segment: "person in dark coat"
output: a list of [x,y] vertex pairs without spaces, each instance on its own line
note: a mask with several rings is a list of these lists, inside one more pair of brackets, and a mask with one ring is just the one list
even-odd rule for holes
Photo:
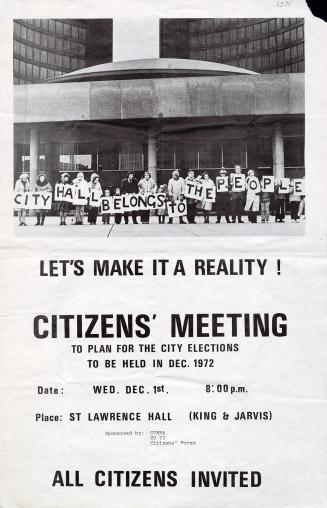
[[[122,180],[121,185],[121,193],[122,195],[127,194],[137,194],[139,191],[138,182],[134,177],[134,173],[131,171],[127,173],[126,178]],[[131,212],[133,223],[137,225],[137,212],[136,210]],[[124,218],[125,224],[128,224],[129,220],[129,214],[130,212],[124,212]]]
[[[216,223],[220,223],[222,215],[225,215],[226,222],[230,224],[230,217],[229,219],[230,209],[230,193],[228,189],[227,191],[223,192],[217,192],[216,195]],[[223,177],[227,177],[227,171],[223,168],[219,171],[219,176]]]

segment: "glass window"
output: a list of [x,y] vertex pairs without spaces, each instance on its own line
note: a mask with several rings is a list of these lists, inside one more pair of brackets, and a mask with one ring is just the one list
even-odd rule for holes
[[40,67],[40,80],[46,80],[47,78],[47,69],[42,67]]
[[27,31],[26,27],[22,26],[21,27],[20,34],[21,38],[26,39],[27,37]]
[[69,24],[68,23],[64,23],[64,35],[69,36],[70,38],[71,34],[71,28]]
[[304,56],[304,44],[302,43],[303,44],[299,44],[298,47],[298,56],[299,58],[303,58]]
[[246,27],[246,38],[248,39],[252,39],[253,37],[253,26],[251,25]]
[[56,21],[56,32],[59,34],[63,34],[63,23],[62,23],[58,21]]
[[295,28],[291,30],[291,41],[294,42],[296,41],[297,37],[297,33],[296,28]]
[[27,31],[27,39],[29,42],[33,42],[33,30],[29,29]]
[[54,49],[55,47],[55,37],[51,36],[48,36],[48,46],[49,48]]
[[42,34],[41,32],[41,45],[45,47],[47,47],[48,44],[47,43],[48,38],[46,34]]
[[218,47],[220,48],[215,48],[214,53],[214,58],[218,60],[222,58],[222,48]]
[[303,26],[299,26],[297,29],[297,38],[298,40],[302,40],[304,37],[304,33]]
[[28,77],[32,77],[32,66],[33,68],[32,64],[28,63],[26,65],[26,73]]
[[230,39],[229,34],[229,32],[228,31],[224,31],[223,33],[222,31],[222,43],[224,44],[228,44]]
[[246,48],[247,54],[252,54],[253,52],[253,41],[249,41],[251,42],[246,43]]
[[70,58],[66,56],[63,56],[63,66],[64,68],[69,69],[70,67]]
[[284,60],[285,62],[289,62],[291,54],[291,52],[290,48],[286,48],[284,51]]
[[254,30],[254,37],[257,37],[261,35],[261,28],[260,23],[257,23],[253,26]]
[[26,56],[27,58],[32,60],[33,58],[33,48],[30,46],[26,46]]
[[297,46],[292,46],[291,51],[291,55],[293,60],[296,59],[297,59]]
[[74,71],[75,70],[78,68],[78,60],[75,58],[71,58],[71,67]]
[[41,27],[47,30],[48,30],[49,23],[47,22],[50,20],[46,19],[42,19],[41,22]]
[[237,31],[238,30],[235,29],[231,30],[230,34],[231,42],[233,43],[237,42]]
[[160,140],[158,144],[158,168],[163,169],[174,169],[174,144],[172,140]]
[[304,61],[300,61],[299,63],[298,61],[298,72],[304,72]]
[[298,67],[297,63],[293,63],[292,66],[292,72],[298,72]]
[[256,140],[256,156],[257,166],[260,167],[272,167],[272,141],[270,137],[257,137]]
[[262,55],[262,69],[268,69],[269,65],[269,55]]
[[56,31],[56,27],[55,20],[53,19],[49,19],[49,31],[54,32]]
[[284,147],[285,167],[293,167],[304,166],[304,136],[297,136],[295,137],[284,137]]
[[85,67],[85,60],[83,59],[78,59],[78,68],[82,68]]
[[33,57],[34,61],[38,61],[36,62],[40,61],[40,50],[36,48],[34,48],[33,51]]
[[41,62],[43,63],[47,63],[47,52],[42,50],[40,51],[41,57]]
[[41,25],[41,20],[39,19],[34,19],[34,25],[39,28]]
[[256,56],[254,60],[255,64],[255,68],[256,70],[260,70],[262,66],[262,61],[260,60],[262,60],[261,56]]
[[80,56],[85,56],[85,46],[82,44],[77,44],[77,55]]
[[283,28],[283,18],[276,18],[276,26],[277,30],[279,30]]
[[13,51],[15,54],[19,54],[20,48],[19,42],[14,40],[13,43]]
[[54,77],[55,75],[55,73],[53,69],[47,69],[47,78],[50,79]]
[[79,28],[78,30],[79,34],[79,38],[81,41],[85,41],[85,38],[86,32],[84,28]]
[[33,65],[33,78],[38,80],[39,78],[39,67],[35,65]]
[[284,32],[284,45],[288,45],[290,42],[290,30],[289,32],[288,30]]
[[253,70],[254,68],[254,59],[252,58],[247,58],[246,61],[246,68],[249,70]]
[[231,56],[233,57],[237,56],[237,45],[233,45],[232,47],[231,45]]
[[48,55],[48,64],[54,65],[55,63],[55,57],[54,53],[49,52]]
[[26,66],[25,62],[21,61],[19,63],[19,70],[20,74],[25,75],[26,71]]
[[18,59],[14,58],[13,65],[14,71],[18,73],[20,70],[20,63]]
[[20,25],[18,23],[14,22],[14,35],[18,37],[20,37]]
[[221,44],[221,42],[222,38],[221,33],[216,33],[214,37],[215,37],[215,44],[217,45]]
[[56,49],[60,51],[62,51],[63,43],[63,39],[57,38],[56,39]]
[[229,58],[229,47],[227,46],[228,47],[223,47],[223,58],[225,59]]
[[269,21],[269,31],[270,33],[274,33],[276,30],[276,19],[272,19],[270,20]]
[[55,57],[55,63],[57,67],[62,67],[63,64],[62,59],[62,55],[58,54],[56,54]]
[[34,33],[34,43],[40,45],[40,32],[36,31]]
[[290,24],[290,18],[284,18],[283,21],[283,25],[284,27],[288,27]]
[[229,140],[223,139],[223,166],[226,168],[233,168],[235,164],[240,164],[242,168],[246,168],[246,144],[245,140],[239,139],[227,139]]
[[64,39],[63,42],[63,51],[68,52],[70,52],[70,40],[68,40]]
[[277,37],[277,46],[279,47],[283,46],[283,34],[281,33],[282,34],[278,34]]
[[243,56],[245,53],[245,44],[239,44],[238,47],[238,56]]
[[239,40],[244,40],[245,38],[245,28],[239,28],[238,32],[238,36]]
[[20,56],[25,57],[26,57],[26,45],[22,43],[19,43],[19,52]]
[[263,35],[267,35],[268,33],[268,21],[266,22],[261,23],[261,34]]
[[71,28],[71,30],[72,38],[77,39],[78,39],[78,27],[77,27],[73,25]]
[[269,47],[272,49],[276,47],[276,37],[274,36],[270,37],[269,38]]
[[261,50],[261,41],[259,40],[255,40],[254,43],[254,52],[260,52]]
[[279,51],[277,53],[277,62],[278,64],[282,64],[283,62],[283,50]]
[[271,67],[275,67],[276,65],[276,53],[271,53],[269,56],[269,63]]
[[268,51],[269,49],[269,47],[268,38],[265,38],[261,39],[262,52],[263,51]]

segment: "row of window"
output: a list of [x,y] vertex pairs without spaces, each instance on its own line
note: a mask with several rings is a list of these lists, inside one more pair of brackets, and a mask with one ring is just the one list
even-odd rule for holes
[[[28,51],[24,54],[20,55],[23,57],[33,61],[34,64],[38,62],[66,70],[76,70],[85,67],[85,59],[79,59],[38,49],[29,47],[27,47]],[[22,60],[18,58],[14,58],[14,67],[19,65],[17,62]],[[15,64],[15,60],[17,61]]]
[[246,43],[235,45],[235,43],[240,42],[243,38],[238,37],[237,31],[234,35],[234,31],[205,35],[194,36],[190,38],[190,45],[191,49],[196,49],[212,47],[217,47],[223,45],[233,44],[230,49],[235,51],[235,47],[245,47],[247,52],[257,52],[264,51],[278,47],[283,47],[298,42],[302,42],[304,39],[303,25],[298,27],[288,30],[279,34],[253,40],[253,37]]
[[26,19],[22,20],[16,20],[14,23],[14,33],[19,37],[26,38],[28,30],[26,26],[25,26],[20,23],[24,23],[33,27],[32,31],[35,31],[34,27],[38,29],[53,32],[53,33],[77,40],[85,41],[86,35],[86,28],[77,25],[70,22],[65,22],[53,19]]
[[[27,79],[29,78],[32,79],[32,82],[40,81],[56,77],[57,76],[62,75],[65,70],[53,69],[25,62],[25,61],[14,59],[13,66],[14,64],[14,75],[18,75]],[[74,68],[70,66],[70,60],[67,56],[63,58],[68,58],[68,62],[63,62],[67,64],[66,70],[74,70]]]
[[[212,140],[206,140],[190,142],[184,142],[173,140],[162,140],[158,142],[157,161],[157,168],[164,169],[185,168],[189,169],[218,168],[222,167],[231,168],[236,164],[240,164],[244,168],[253,166],[260,167],[272,167],[272,141],[270,137],[258,137],[255,142],[255,151],[250,152],[246,139],[230,138],[222,141]],[[131,165],[135,167],[143,162],[146,152],[142,144],[135,144],[132,150],[127,147],[125,143],[110,141],[112,142],[99,145],[93,142],[65,143],[57,143],[57,151],[58,165],[64,170],[76,170],[76,164],[80,169],[87,170],[93,168],[97,165],[101,166],[104,170],[128,169]],[[291,137],[284,137],[285,167],[300,167],[304,165],[304,139],[301,135]],[[16,147],[18,156],[16,160],[24,164],[29,161],[29,145],[17,144]],[[44,148],[40,147],[40,153],[44,154]],[[124,161],[129,163],[125,169]],[[40,156],[47,162],[45,155]]]
[[200,19],[189,21],[189,30],[190,34],[201,33],[207,33],[226,30],[229,30],[235,27],[238,27],[246,33],[248,38],[252,38],[261,34],[273,33],[293,25],[302,24],[304,22],[303,18],[273,18],[269,19],[263,18],[211,18],[207,19]]
[[[26,38],[27,42],[34,46],[39,46],[52,49],[58,52],[64,52],[73,54],[79,56],[85,56],[85,45],[71,40],[58,38],[37,32],[33,32],[32,30],[28,30],[28,37]],[[14,48],[15,52],[20,54],[24,49],[25,43],[19,43],[16,39],[14,42]]]
[[304,45],[303,43],[281,50],[272,52],[268,54],[259,55],[254,57],[249,57],[245,58],[246,53],[241,50],[238,54],[229,50],[232,48],[220,48],[197,51],[191,51],[191,58],[194,59],[214,61],[219,61],[251,70],[255,68],[258,69],[266,69],[280,65],[294,63],[298,60],[304,60]]

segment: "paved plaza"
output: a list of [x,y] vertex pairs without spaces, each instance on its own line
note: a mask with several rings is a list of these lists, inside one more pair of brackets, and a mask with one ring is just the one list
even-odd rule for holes
[[67,217],[67,226],[59,226],[60,221],[59,217],[46,217],[44,226],[35,226],[36,221],[36,217],[26,217],[27,226],[18,226],[18,217],[15,217],[15,235],[22,237],[68,237],[101,237],[105,238],[126,237],[177,237],[234,236],[301,236],[305,234],[305,220],[301,219],[299,223],[293,223],[288,215],[283,223],[276,223],[272,216],[269,223],[261,223],[260,217],[255,225],[248,222],[246,217],[243,218],[244,223],[226,223],[224,217],[221,223],[216,224],[214,216],[210,216],[210,224],[203,224],[203,217],[197,217],[197,224],[179,224],[178,219],[174,219],[175,223],[171,224],[158,224],[158,217],[151,217],[150,224],[137,224],[129,223],[115,224],[112,217],[110,225],[103,225],[100,215],[96,225],[89,225],[86,217],[84,225],[76,225],[71,223],[71,217]]

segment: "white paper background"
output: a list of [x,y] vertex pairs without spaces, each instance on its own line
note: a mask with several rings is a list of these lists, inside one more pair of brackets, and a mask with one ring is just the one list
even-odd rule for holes
[[[170,507],[295,507],[324,507],[326,503],[326,426],[324,373],[326,362],[325,332],[326,286],[326,148],[325,143],[326,121],[325,65],[326,30],[324,22],[312,17],[304,2],[292,2],[291,8],[277,8],[275,2],[163,2],[35,2],[2,3],[1,38],[1,98],[1,151],[2,156],[1,185],[1,274],[3,290],[1,296],[1,455],[0,506],[6,508]],[[11,203],[12,187],[12,19],[38,17],[112,17],[125,15],[128,8],[128,16],[173,17],[305,17],[306,61],[306,154],[307,216],[305,237],[273,238],[247,237],[241,238],[157,238],[91,239],[14,239]],[[169,338],[168,317],[170,313],[253,312],[283,312],[288,315],[289,333],[287,338],[218,340],[212,342],[239,342],[240,352],[205,355],[216,358],[215,369],[174,369],[141,371],[88,369],[79,356],[70,354],[68,340],[36,340],[32,334],[32,316],[42,313],[117,313],[158,313],[152,334],[153,342],[183,342]],[[39,259],[53,258],[84,259],[115,257],[123,255],[145,258],[179,256],[189,264],[194,257],[267,257],[272,267],[264,277],[182,277],[96,278],[91,277],[41,278],[37,275]],[[179,485],[174,488],[98,488],[91,484],[96,469],[173,469],[179,472]],[[256,489],[190,489],[189,472],[194,469],[214,470],[229,469],[262,471],[263,485]],[[68,422],[67,413],[75,411],[106,411],[114,406],[114,410],[169,411],[174,415],[174,422],[111,423]],[[91,384],[134,383],[165,384],[169,395],[119,397],[113,405],[110,396],[92,396]],[[193,409],[222,411],[253,410],[272,410],[272,422],[226,422],[222,420],[189,423],[188,412]],[[83,488],[50,487],[56,469],[79,469],[85,484]],[[204,387],[207,382],[245,385],[249,390],[247,395],[228,396],[205,393]],[[154,447],[149,444],[149,430],[166,430],[168,440],[196,440],[197,446]],[[34,423],[34,414],[39,411],[63,414],[63,424]],[[64,396],[36,396],[37,384],[64,386]],[[117,430],[143,430],[143,437],[107,437],[104,431]],[[281,276],[275,275],[276,256],[281,260]]]

